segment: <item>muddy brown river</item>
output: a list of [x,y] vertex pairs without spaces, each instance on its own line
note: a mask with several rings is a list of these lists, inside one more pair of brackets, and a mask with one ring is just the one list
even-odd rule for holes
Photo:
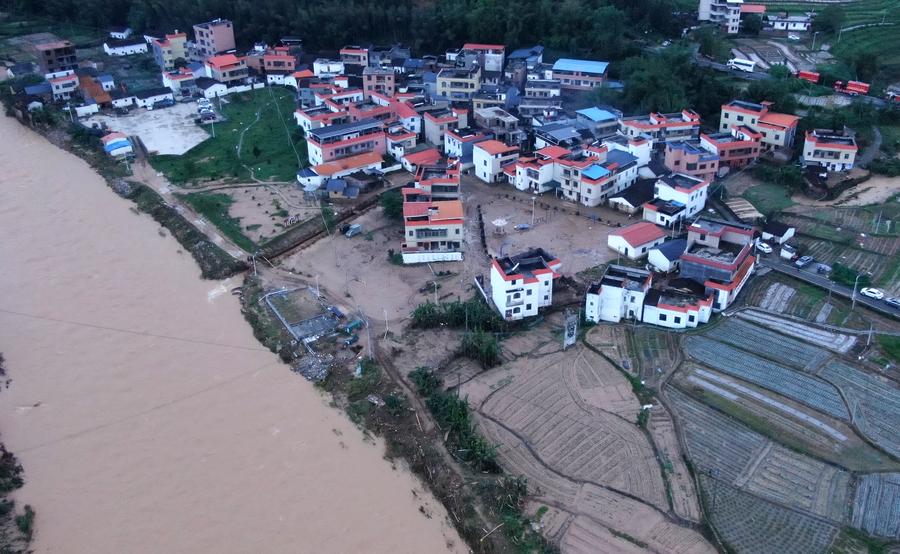
[[407,470],[391,468],[381,444],[364,441],[361,433],[318,392],[256,343],[229,289],[239,283],[203,281],[191,257],[149,217],[132,213],[130,203],[117,197],[86,164],[5,117],[0,119],[0,349],[6,356],[11,385],[0,393],[0,433],[25,468],[26,485],[14,495],[18,504],[30,503],[37,511],[35,551],[75,553],[207,552],[422,553],[466,550],[454,530],[446,525],[446,513]]

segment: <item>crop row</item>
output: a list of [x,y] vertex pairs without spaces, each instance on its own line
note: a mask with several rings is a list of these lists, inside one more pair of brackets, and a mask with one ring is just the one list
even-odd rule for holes
[[859,480],[854,501],[852,525],[873,535],[884,537],[900,538],[900,473],[886,473],[884,474],[873,474],[862,476]]
[[855,336],[838,333],[817,327],[782,318],[772,314],[755,311],[739,313],[738,317],[767,327],[782,335],[788,335],[814,344],[818,346],[828,348],[843,353],[848,352],[856,342]]
[[839,532],[839,527],[827,522],[775,504],[738,489],[725,482],[701,474],[700,481],[707,503],[711,510],[711,521],[723,540],[733,551],[750,554],[825,552]]
[[853,415],[853,421],[862,432],[884,449],[895,456],[900,456],[900,391],[894,386],[872,375],[863,372],[853,367],[837,361],[831,361],[822,368],[820,375],[841,389],[850,404]]
[[705,335],[711,338],[751,352],[756,352],[779,363],[799,369],[803,369],[811,363],[818,363],[828,356],[822,349],[750,323],[746,321],[732,318],[725,321],[709,330]]
[[733,376],[750,382],[837,418],[848,420],[849,415],[843,401],[834,386],[817,378],[790,369],[724,344],[702,337],[690,337],[686,342],[686,350],[689,355],[708,366]]
[[670,388],[668,395],[674,405],[684,429],[688,452],[695,467],[700,472],[705,473],[714,472],[719,478],[734,482],[767,442],[765,438],[703,404],[692,399],[677,389]]

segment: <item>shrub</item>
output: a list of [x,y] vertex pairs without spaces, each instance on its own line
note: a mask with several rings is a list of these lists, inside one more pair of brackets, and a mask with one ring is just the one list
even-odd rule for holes
[[463,355],[479,362],[482,367],[486,369],[498,364],[500,360],[500,346],[494,334],[480,330],[466,333],[462,340],[461,350]]
[[389,219],[401,221],[403,217],[403,199],[399,190],[390,190],[381,195],[380,202],[384,215]]
[[25,505],[23,514],[16,516],[15,521],[16,525],[20,531],[26,538],[26,540],[31,541],[34,529],[34,523],[35,513],[30,505]]
[[[865,287],[871,285],[870,276],[867,274],[860,275],[858,271],[838,262],[832,265],[832,270],[830,277],[832,281],[851,287],[855,285],[859,288]],[[859,281],[856,280],[859,275]]]

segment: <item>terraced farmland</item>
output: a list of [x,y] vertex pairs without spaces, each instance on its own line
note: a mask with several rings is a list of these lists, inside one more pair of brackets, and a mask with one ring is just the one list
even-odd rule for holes
[[[827,518],[837,523],[844,523],[847,518],[850,476],[848,472],[806,456],[801,455],[780,446],[772,446],[762,459],[758,461],[745,485],[747,491],[777,502],[802,509]],[[740,481],[734,485],[744,485]]]
[[746,468],[769,444],[768,440],[737,422],[692,399],[678,389],[670,388],[667,393],[679,417],[678,419],[683,428],[688,454],[697,472],[702,473],[716,471],[720,479],[733,482],[739,478]]
[[811,345],[782,335],[742,320],[731,318],[709,329],[704,335],[711,338],[751,352],[755,352],[779,363],[799,369],[817,365],[830,355],[821,349]]
[[[558,472],[578,480],[595,482],[629,493],[663,509],[667,506],[665,490],[653,449],[636,424],[637,404],[630,394],[631,412],[627,418],[593,406],[589,398],[581,397],[571,351],[541,357],[539,367],[534,367],[532,361],[526,359],[519,362],[530,367],[519,378],[492,393],[479,408],[480,413],[504,426],[527,442],[537,457]],[[621,398],[613,409],[621,413]],[[618,375],[619,385],[626,385],[625,379]],[[620,389],[616,387],[612,393],[618,398]]]
[[900,402],[900,390],[893,384],[838,361],[832,361],[825,365],[820,372],[820,376],[837,386],[847,398],[853,415],[852,421],[862,433],[892,455],[900,457]]
[[735,552],[750,554],[797,553],[825,553],[841,530],[837,525],[767,501],[740,490],[724,481],[714,479],[702,474],[699,478],[707,503],[712,506],[711,522],[723,539]]
[[852,525],[869,533],[876,536],[895,538],[900,538],[900,473],[884,473],[861,476],[858,482],[853,508]]
[[795,371],[719,342],[699,336],[692,336],[685,340],[685,352],[703,364],[722,372],[758,385],[839,419],[849,420],[849,416],[846,406],[835,388],[823,380]]
[[900,204],[895,202],[873,207],[831,208],[827,210],[819,210],[808,214],[813,218],[831,226],[855,230],[869,234],[883,234],[900,236]]

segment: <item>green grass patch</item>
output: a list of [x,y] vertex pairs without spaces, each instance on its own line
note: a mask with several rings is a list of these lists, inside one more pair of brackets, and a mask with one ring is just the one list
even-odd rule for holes
[[[291,91],[278,87],[269,87],[255,91],[229,95],[222,105],[222,111],[227,121],[215,124],[215,135],[181,155],[158,155],[151,158],[151,164],[173,182],[181,184],[224,179],[248,181],[251,175],[247,167],[252,168],[255,176],[262,180],[294,181],[298,167],[298,154],[302,166],[308,165],[306,143],[302,137],[292,115],[295,109],[295,102]],[[206,130],[211,133],[212,126],[206,125]]]
[[878,335],[876,340],[879,347],[883,352],[887,356],[896,362],[900,362],[900,337],[887,335]]
[[252,253],[256,248],[256,244],[243,234],[240,219],[231,216],[229,212],[230,205],[234,202],[232,198],[226,194],[218,193],[193,193],[176,196],[188,203],[197,213],[205,217],[219,229],[224,235],[241,248]]
[[766,183],[762,183],[749,188],[744,192],[743,197],[747,200],[759,211],[764,214],[768,214],[786,209],[794,205],[788,190],[782,186]]

